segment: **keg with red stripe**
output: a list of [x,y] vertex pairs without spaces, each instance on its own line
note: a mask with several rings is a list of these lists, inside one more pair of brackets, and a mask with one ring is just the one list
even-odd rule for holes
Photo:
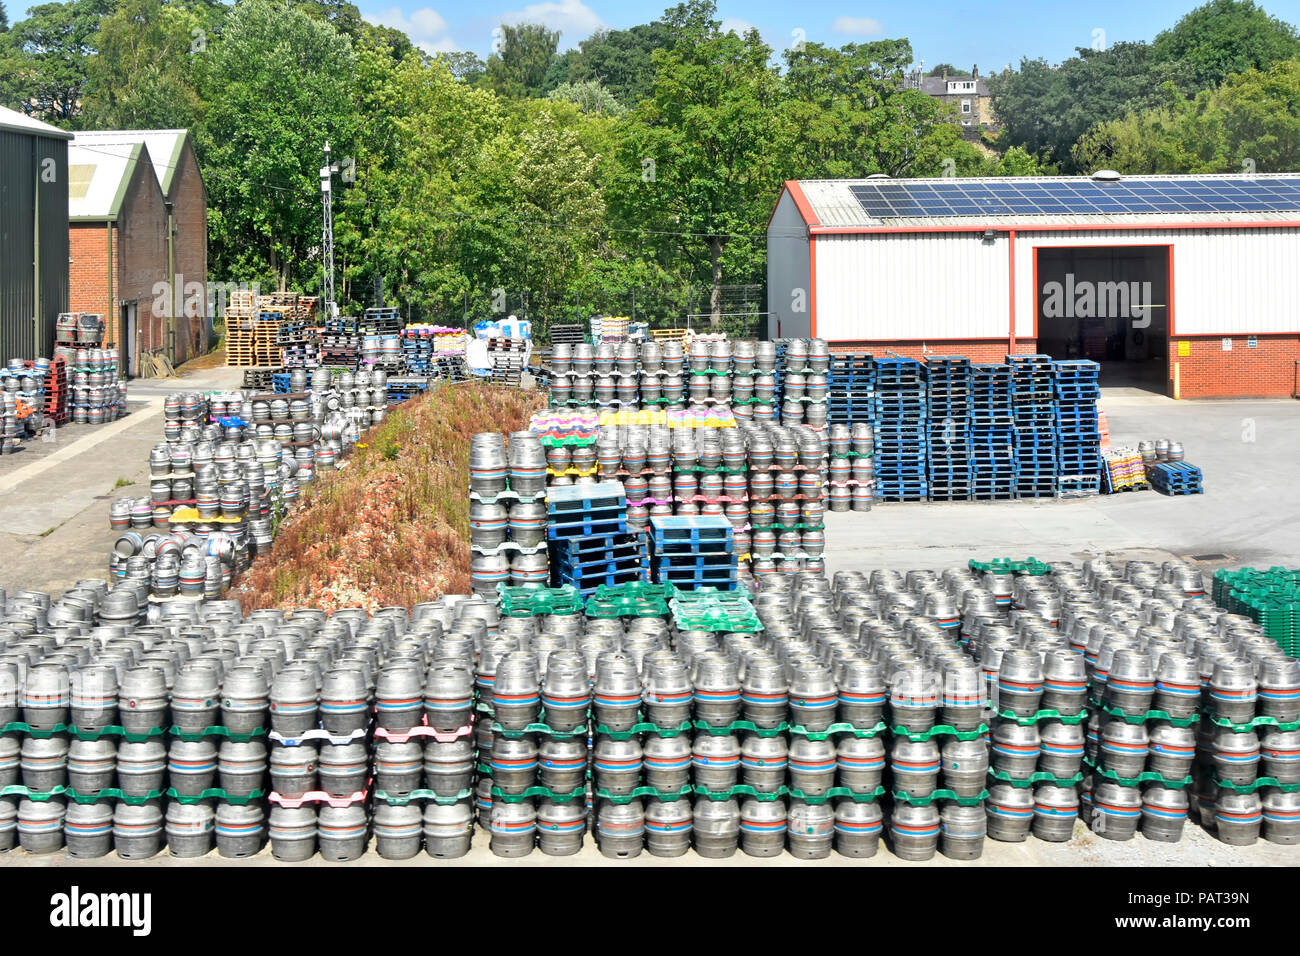
[[493,799],[490,828],[491,832],[490,845],[491,852],[496,855],[510,858],[524,856],[532,852],[536,840],[537,828],[536,808],[531,797],[511,802],[500,799]]
[[112,828],[114,846],[119,857],[126,860],[146,859],[157,854],[161,848],[164,834],[164,821],[162,808],[159,800],[149,800],[142,804],[118,803],[113,813]]
[[214,833],[215,811],[208,803],[187,804],[172,800],[167,803],[164,824],[165,834],[170,854],[179,858],[193,858],[205,855],[212,849]]
[[983,791],[990,760],[988,744],[985,739],[961,740],[954,737],[946,741],[941,752],[943,788],[951,790],[960,797],[970,798],[977,797]]
[[642,692],[640,677],[635,660],[628,656],[614,651],[603,651],[597,657],[592,699],[596,722],[611,731],[620,732],[629,730],[636,724],[639,714]]
[[271,806],[268,819],[268,833],[273,857],[280,862],[302,862],[315,855],[317,835],[317,815],[315,803],[304,803],[301,807],[291,808],[275,805]]
[[690,801],[686,798],[667,800],[648,798],[645,804],[644,819],[646,848],[650,854],[657,857],[671,858],[683,856],[690,847],[693,828],[693,815]]
[[871,793],[882,785],[886,759],[884,743],[879,737],[859,737],[848,733],[839,737],[835,750],[837,784],[857,793]]
[[828,739],[816,740],[803,736],[794,736],[790,741],[788,753],[788,768],[791,789],[800,791],[808,796],[819,796],[825,794],[834,783],[837,766],[836,746]]
[[1257,778],[1261,754],[1259,739],[1254,730],[1236,734],[1229,728],[1219,727],[1214,737],[1214,763],[1217,776],[1221,779],[1242,786],[1253,784]]
[[1136,787],[1127,787],[1111,781],[1103,781],[1096,786],[1092,794],[1091,830],[1104,839],[1116,841],[1127,841],[1135,835],[1142,812],[1142,791]]
[[643,763],[643,751],[640,743],[634,736],[624,740],[602,735],[595,742],[592,763],[595,789],[605,791],[614,796],[627,796],[639,785]]
[[[581,787],[586,777],[588,756],[586,739],[572,737],[546,736],[542,738],[538,747],[539,772],[540,784],[556,794],[568,794]],[[689,743],[683,742],[686,752],[687,769],[689,767]]]
[[1020,648],[1010,648],[1003,653],[997,677],[997,708],[1001,711],[1009,710],[1019,717],[1033,717],[1039,709],[1044,690],[1044,680],[1041,657],[1036,651]]
[[206,789],[216,786],[218,766],[218,752],[212,738],[204,738],[196,741],[173,740],[167,752],[168,784],[181,796],[197,796]]
[[1034,792],[1032,787],[1019,787],[1006,783],[999,783],[991,787],[985,805],[989,838],[1004,842],[1022,842],[1028,837],[1034,818]]
[[542,799],[537,810],[538,846],[544,854],[551,856],[568,856],[578,853],[582,847],[587,828],[587,811],[584,801],[580,799],[561,801]]
[[1117,649],[1111,658],[1104,695],[1105,702],[1131,716],[1142,716],[1150,709],[1155,689],[1155,681],[1150,658],[1143,650],[1127,649]]
[[1034,808],[1032,831],[1036,838],[1049,842],[1066,842],[1071,839],[1075,821],[1079,814],[1079,798],[1077,790],[1072,786],[1060,786],[1049,783],[1040,783],[1033,788]]
[[535,784],[538,767],[538,749],[532,734],[513,738],[496,734],[490,758],[491,774],[496,786],[506,794],[520,794]]
[[883,829],[883,812],[878,801],[862,802],[850,799],[844,799],[837,802],[835,814],[835,849],[841,855],[854,858],[868,858],[876,854]]
[[1263,728],[1265,735],[1261,743],[1262,776],[1275,778],[1282,785],[1300,783],[1300,731],[1281,731],[1276,729]]
[[895,855],[904,860],[921,861],[933,858],[937,850],[941,831],[941,820],[939,808],[935,803],[921,806],[899,801],[894,806],[890,826],[890,834]]
[[1146,769],[1159,774],[1166,780],[1176,782],[1191,774],[1196,754],[1196,733],[1189,727],[1178,727],[1161,722],[1153,725],[1149,733],[1150,747]]
[[266,820],[261,802],[253,800],[241,805],[222,800],[217,805],[215,824],[215,836],[218,852],[222,857],[243,859],[256,854],[261,848],[266,832]]
[[1021,725],[1013,721],[1002,720],[997,722],[992,734],[991,747],[991,764],[994,769],[1017,780],[1026,780],[1036,771],[1042,748],[1039,732],[1035,725]]
[[1099,747],[1100,765],[1123,778],[1133,779],[1143,772],[1149,752],[1149,736],[1146,726],[1139,724],[1132,724],[1120,719],[1112,719],[1103,724]]
[[830,856],[835,834],[835,811],[829,800],[816,804],[792,798],[787,817],[787,838],[791,855],[799,859],[824,859]]
[[1156,667],[1156,684],[1151,707],[1165,712],[1175,719],[1186,719],[1199,711],[1202,690],[1196,658],[1187,654],[1171,652],[1162,655]]
[[1148,839],[1160,842],[1176,842],[1181,839],[1188,813],[1189,803],[1187,788],[1173,788],[1153,783],[1144,788],[1142,794],[1141,829],[1144,836]]
[[349,862],[360,858],[366,850],[369,826],[365,805],[361,802],[344,806],[333,806],[325,803],[319,807],[317,828],[318,846],[323,859],[333,862]]
[[784,850],[788,828],[786,804],[783,798],[763,799],[748,797],[741,803],[739,824],[740,846],[744,854],[755,857],[770,857],[779,855]]
[[[449,859],[464,856],[470,849],[473,832],[474,808],[469,799],[449,804],[432,801],[426,801],[423,816],[423,831],[427,855],[437,859]],[[531,834],[526,840],[531,850]],[[527,804],[532,808],[532,801],[527,799]],[[490,819],[487,826],[492,827]]]
[[1263,824],[1263,807],[1259,793],[1239,793],[1221,787],[1215,809],[1215,816],[1218,838],[1224,843],[1234,846],[1251,846],[1257,841]]
[[1281,845],[1294,845],[1300,842],[1300,792],[1289,792],[1276,788],[1267,788],[1262,799],[1262,811],[1263,815],[1262,834],[1267,841]]
[[1039,706],[1043,709],[1050,709],[1064,715],[1074,716],[1084,710],[1087,697],[1087,678],[1085,662],[1081,654],[1065,650],[1053,650],[1046,653],[1043,659],[1043,693]]
[[906,737],[897,737],[890,755],[890,766],[893,772],[894,789],[915,798],[928,797],[936,788],[941,768],[941,757],[937,743],[933,740],[912,740]]
[[646,736],[643,752],[643,769],[645,785],[665,793],[677,793],[689,783],[692,760],[691,740],[684,734],[665,736],[651,734]]
[[1218,661],[1214,664],[1208,693],[1209,703],[1218,717],[1229,720],[1235,724],[1248,723],[1255,715],[1258,689],[1254,665],[1251,661],[1241,658],[1232,658]]
[[987,832],[986,812],[982,805],[966,806],[951,801],[945,803],[941,812],[941,835],[940,850],[945,857],[956,860],[972,860],[980,857]]
[[607,800],[602,800],[598,812],[596,826],[596,840],[602,855],[612,859],[629,859],[638,856],[642,850],[645,834],[645,815],[640,798],[634,798],[625,803],[617,803]]
[[84,804],[74,801],[69,803],[63,821],[63,835],[69,856],[78,859],[93,859],[107,856],[113,845],[113,822],[114,814],[112,802],[107,801]]
[[[376,851],[381,858],[388,860],[410,860],[418,854],[422,844],[422,822],[421,805],[417,800],[402,805],[376,800],[371,825]],[[272,809],[272,818],[276,814]]]
[[1260,715],[1272,717],[1282,723],[1300,721],[1300,662],[1291,657],[1270,657],[1260,661],[1258,684],[1258,708]]

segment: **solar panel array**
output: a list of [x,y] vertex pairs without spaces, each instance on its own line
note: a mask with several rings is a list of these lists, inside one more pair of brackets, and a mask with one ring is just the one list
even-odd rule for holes
[[987,216],[1169,214],[1287,212],[1300,211],[1300,179],[1254,176],[1223,176],[1162,180],[1095,181],[1091,179],[978,181],[947,178],[924,181],[883,181],[849,186],[869,218],[896,218]]

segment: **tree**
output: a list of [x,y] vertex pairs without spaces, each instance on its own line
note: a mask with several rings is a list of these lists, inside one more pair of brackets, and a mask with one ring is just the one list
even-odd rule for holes
[[570,80],[595,80],[611,92],[620,103],[632,105],[648,96],[653,82],[654,68],[652,57],[654,50],[667,48],[672,41],[668,24],[661,20],[648,24],[640,24],[625,30],[601,30],[580,42],[578,53],[570,67]]
[[4,32],[8,31],[10,26],[6,8],[4,3],[0,1],[0,32]]
[[492,54],[486,64],[486,83],[503,96],[515,98],[526,96],[537,96],[541,94],[547,71],[556,53],[560,36],[559,31],[553,31],[540,24],[522,23],[515,25],[503,24],[499,51]]
[[17,23],[5,34],[0,50],[0,98],[5,104],[55,124],[68,125],[79,111],[86,84],[86,66],[101,19],[113,8],[113,0],[70,0],[66,3],[47,3],[31,8],[27,19]]
[[614,96],[597,81],[588,80],[562,84],[547,94],[547,99],[571,102],[578,106],[584,114],[618,116],[626,112]]
[[159,0],[122,0],[116,10],[102,21],[96,40],[97,51],[87,61],[87,85],[82,122],[84,128],[132,129],[155,128],[189,128],[197,124],[203,107],[194,82],[195,60],[206,50],[206,30],[200,17],[180,3],[164,3]]
[[972,75],[969,72],[960,70],[951,64],[947,63],[940,63],[931,69],[925,76],[933,77],[946,75],[956,77],[967,77]]
[[329,140],[336,160],[353,157],[355,116],[352,89],[356,61],[349,40],[329,24],[296,7],[270,0],[243,0],[231,10],[221,36],[209,49],[203,89],[209,105],[198,141],[210,198],[209,219],[211,244],[217,272],[241,279],[273,282],[279,288],[315,288],[319,282],[320,177],[323,144]]
[[436,58],[443,63],[454,77],[471,85],[477,82],[484,76],[486,67],[482,59],[470,51],[439,52]]
[[1293,26],[1269,15],[1251,0],[1212,0],[1189,13],[1172,28],[1159,34],[1153,44],[1155,63],[1178,64],[1189,82],[1183,91],[1190,97],[1200,90],[1216,86],[1232,73],[1242,73],[1251,68],[1266,70],[1275,63],[1300,56],[1300,41]]

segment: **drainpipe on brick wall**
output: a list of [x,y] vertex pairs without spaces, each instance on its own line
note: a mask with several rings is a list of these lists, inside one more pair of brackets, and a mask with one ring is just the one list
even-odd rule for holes
[[110,219],[106,224],[107,256],[107,292],[106,329],[114,329],[114,338],[117,342],[119,353],[119,373],[124,372],[126,367],[122,364],[126,360],[125,349],[125,342],[128,338],[124,330],[118,331],[118,324],[119,318],[114,307],[113,280],[113,224]]
[[168,316],[168,359],[178,364],[176,350],[176,301],[179,290],[174,287],[176,277],[174,259],[174,202],[169,200],[164,202],[167,213],[168,283],[171,293],[169,297]]
[[33,192],[34,200],[33,227],[34,276],[33,299],[33,334],[31,354],[35,357],[41,355],[43,351],[40,333],[41,303],[40,236],[40,167],[36,137],[32,137],[32,162],[35,179]]

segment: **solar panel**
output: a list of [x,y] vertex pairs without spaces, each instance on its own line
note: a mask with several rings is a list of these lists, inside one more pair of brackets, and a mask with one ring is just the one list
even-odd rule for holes
[[1023,215],[1066,215],[1255,212],[1300,212],[1300,178],[1216,176],[1181,179],[1102,182],[1082,178],[1077,180],[1014,180],[994,182],[955,180],[872,182],[848,187],[867,215],[873,218],[960,217]]

